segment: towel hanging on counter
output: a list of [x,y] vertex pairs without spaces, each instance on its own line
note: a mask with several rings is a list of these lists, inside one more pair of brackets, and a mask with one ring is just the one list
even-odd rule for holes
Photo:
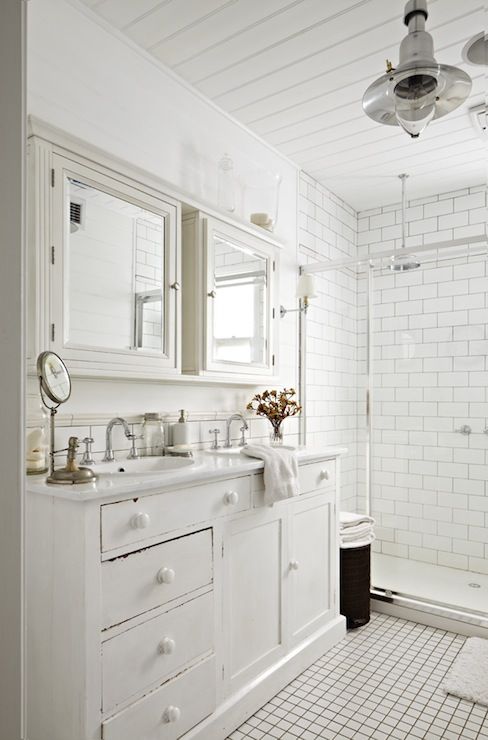
[[298,464],[296,452],[292,449],[281,447],[272,447],[268,445],[250,444],[244,447],[241,452],[251,457],[263,460],[264,466],[265,503],[271,506],[277,501],[293,497],[299,493],[298,482]]

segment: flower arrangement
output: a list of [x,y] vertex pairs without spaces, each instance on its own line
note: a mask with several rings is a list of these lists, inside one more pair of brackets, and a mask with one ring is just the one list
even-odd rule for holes
[[273,390],[265,390],[260,394],[256,394],[247,405],[247,411],[254,411],[255,415],[267,417],[273,428],[271,439],[272,444],[282,444],[283,438],[283,433],[281,428],[282,422],[287,418],[299,414],[302,408],[294,398],[296,392],[293,388],[287,389],[286,388],[281,391]]

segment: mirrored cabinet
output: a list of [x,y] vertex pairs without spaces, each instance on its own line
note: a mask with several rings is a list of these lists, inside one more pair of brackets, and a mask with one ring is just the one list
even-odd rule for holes
[[70,152],[34,137],[30,142],[33,174],[38,192],[33,196],[47,207],[43,214],[37,210],[32,214],[36,223],[31,246],[31,263],[37,263],[38,273],[37,288],[37,317],[44,317],[45,325],[38,328],[38,339],[44,338],[41,349],[48,347],[63,357],[74,374],[115,377],[155,377],[180,374],[178,345],[181,310],[180,273],[178,239],[179,203],[161,195],[157,191],[75,152]]
[[198,211],[184,212],[182,235],[184,304],[183,309],[183,371],[190,374],[244,377],[255,379],[259,376],[267,378],[276,374],[278,365],[277,348],[277,309],[276,305],[279,250],[276,244],[251,232]]
[[29,141],[29,196],[28,335],[30,372],[35,375],[35,359],[41,351],[50,350],[63,357],[73,375],[92,377],[215,381],[252,384],[278,375],[277,307],[280,244],[257,227],[208,213],[182,202],[177,194],[156,178],[33,119]]

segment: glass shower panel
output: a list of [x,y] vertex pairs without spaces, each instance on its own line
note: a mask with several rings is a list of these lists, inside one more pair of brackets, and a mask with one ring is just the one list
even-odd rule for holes
[[422,253],[420,268],[402,272],[392,272],[386,268],[375,269],[372,281],[370,328],[372,418],[370,495],[371,511],[377,522],[373,562],[373,586],[475,613],[488,613],[488,394],[488,333],[488,279],[486,253],[441,249],[435,253]]

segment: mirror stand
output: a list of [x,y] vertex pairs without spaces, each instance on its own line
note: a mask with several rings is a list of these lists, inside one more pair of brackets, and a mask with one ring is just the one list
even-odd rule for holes
[[[47,351],[40,354],[37,361],[37,367],[40,386],[40,395],[42,403],[50,413],[50,453],[49,474],[45,481],[49,484],[72,484],[90,482],[94,481],[97,477],[93,471],[86,467],[79,467],[76,460],[77,450],[79,445],[78,438],[73,436],[69,438],[68,447],[61,450],[55,450],[55,416],[60,405],[69,399],[71,391],[71,383],[69,373],[65,365],[59,356],[52,352]],[[55,470],[55,453],[67,451],[67,464],[62,468]]]

